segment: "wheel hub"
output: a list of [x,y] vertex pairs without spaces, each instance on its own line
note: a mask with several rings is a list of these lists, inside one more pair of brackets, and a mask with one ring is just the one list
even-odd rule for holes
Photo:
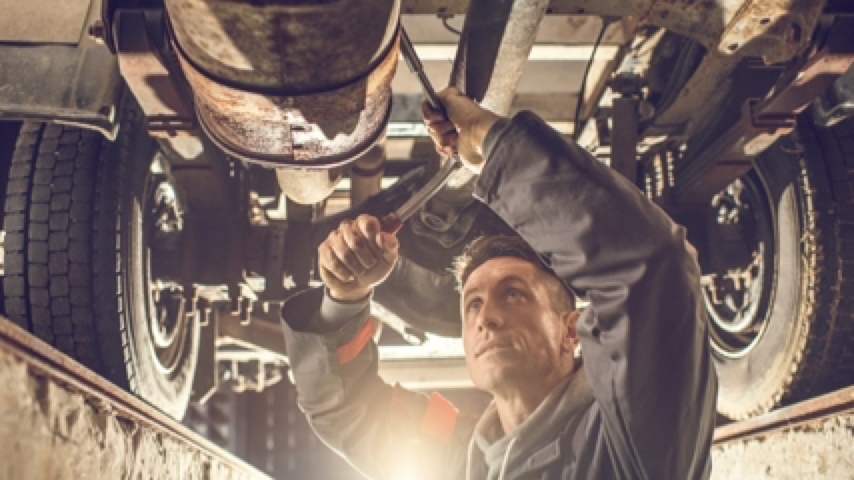
[[713,198],[711,205],[723,244],[718,246],[728,262],[723,270],[703,275],[702,284],[712,328],[711,334],[713,347],[724,356],[740,356],[750,351],[763,331],[766,324],[770,294],[773,285],[774,239],[771,221],[772,216],[758,178],[751,176],[734,182]]
[[183,289],[180,283],[180,262],[175,260],[180,259],[184,233],[184,211],[175,187],[168,177],[156,174],[151,176],[143,207],[144,215],[143,219],[144,245],[146,272],[145,278],[146,290],[149,294],[147,311],[148,327],[153,347],[152,353],[164,372],[171,372],[180,364],[185,336],[188,330]]

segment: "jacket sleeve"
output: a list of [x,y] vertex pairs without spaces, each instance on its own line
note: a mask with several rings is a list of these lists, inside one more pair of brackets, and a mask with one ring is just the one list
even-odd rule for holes
[[525,111],[494,126],[483,143],[487,161],[474,192],[526,240],[568,287],[591,302],[577,322],[584,365],[604,420],[609,448],[630,478],[658,479],[697,478],[706,474],[713,430],[717,383],[709,352],[706,315],[695,251],[686,241],[684,229],[678,226],[629,181],[595,159],[587,151],[567,141],[535,115]]
[[282,311],[284,322],[286,349],[297,392],[298,403],[317,435],[330,447],[342,455],[365,476],[375,479],[405,478],[401,473],[412,469],[433,474],[433,478],[452,478],[445,469],[460,462],[459,451],[465,450],[466,431],[471,432],[470,419],[458,417],[457,412],[448,401],[436,394],[429,396],[386,384],[378,375],[378,350],[372,339],[373,330],[368,301],[349,303],[336,302],[318,288],[297,295],[286,302]]

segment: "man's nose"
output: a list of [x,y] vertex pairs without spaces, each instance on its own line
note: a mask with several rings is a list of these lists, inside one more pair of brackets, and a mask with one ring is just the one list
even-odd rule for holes
[[484,329],[494,330],[502,327],[504,323],[501,310],[492,302],[486,299],[479,313],[477,326],[479,331],[486,330]]

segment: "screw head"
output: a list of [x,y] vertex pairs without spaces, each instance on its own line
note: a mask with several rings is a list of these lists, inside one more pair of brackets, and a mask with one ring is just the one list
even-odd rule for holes
[[89,36],[98,41],[103,41],[105,37],[105,26],[101,20],[96,20],[93,24],[89,26],[88,31]]

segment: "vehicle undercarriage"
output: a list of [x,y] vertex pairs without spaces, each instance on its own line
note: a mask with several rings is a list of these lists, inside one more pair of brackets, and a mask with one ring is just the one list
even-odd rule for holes
[[[745,418],[850,382],[854,376],[854,267],[854,120],[854,15],[843,1],[657,0],[375,1],[75,0],[56,10],[51,2],[0,2],[6,16],[0,22],[0,157],[5,175],[3,305],[6,316],[99,373],[176,417],[223,386],[259,391],[287,377],[287,358],[280,332],[278,308],[288,296],[317,284],[315,247],[342,221],[362,213],[383,215],[403,203],[441,164],[420,121],[421,88],[399,60],[399,25],[405,25],[436,87],[448,81],[499,115],[530,109],[631,180],[685,227],[698,252],[710,319],[711,340],[721,381],[720,412],[731,419]],[[474,177],[461,171],[400,233],[402,259],[374,296],[374,315],[382,321],[383,372],[389,377],[421,389],[467,386],[459,344],[459,302],[449,265],[467,241],[482,233],[510,229],[471,196]]]

